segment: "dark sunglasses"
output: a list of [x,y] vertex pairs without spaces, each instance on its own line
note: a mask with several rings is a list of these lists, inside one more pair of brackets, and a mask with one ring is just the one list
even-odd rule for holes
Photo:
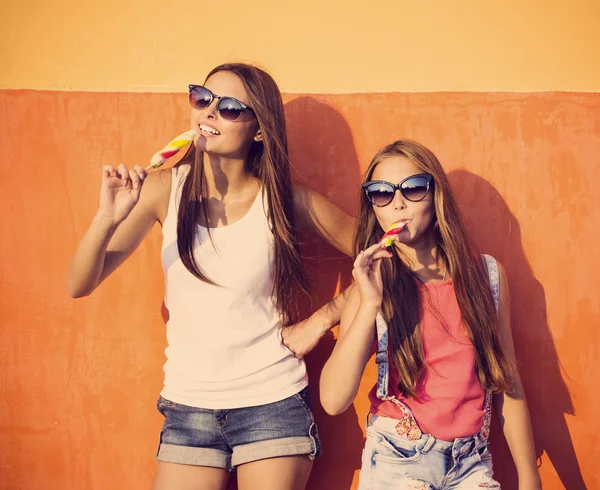
[[217,111],[223,119],[230,121],[234,121],[238,119],[244,111],[248,110],[254,113],[252,109],[242,102],[232,97],[224,97],[214,94],[204,86],[189,84],[189,102],[192,107],[199,110],[205,109],[212,103],[214,99],[218,99],[217,106]]
[[364,190],[367,198],[371,204],[380,207],[386,206],[393,201],[396,190],[399,190],[403,197],[409,201],[414,202],[418,202],[424,199],[433,185],[433,176],[428,173],[423,173],[410,176],[403,180],[398,184],[393,184],[389,182],[380,180],[369,181],[362,184]]

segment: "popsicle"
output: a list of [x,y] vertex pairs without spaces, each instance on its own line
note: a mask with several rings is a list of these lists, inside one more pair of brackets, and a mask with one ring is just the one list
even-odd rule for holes
[[179,150],[192,142],[194,138],[195,134],[194,130],[190,130],[181,134],[168,143],[165,147],[153,155],[150,161],[150,165],[146,169],[146,170],[159,168],[161,166],[171,157],[176,154]]
[[387,248],[391,246],[395,242],[397,237],[405,226],[407,222],[403,221],[398,221],[391,224],[384,234],[381,240],[381,248]]

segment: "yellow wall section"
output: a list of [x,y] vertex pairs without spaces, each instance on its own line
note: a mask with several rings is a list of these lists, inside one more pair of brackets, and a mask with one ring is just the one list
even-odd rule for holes
[[187,83],[201,81],[210,68],[225,61],[244,60],[264,65],[275,77],[284,93],[329,93],[402,91],[581,91],[600,91],[600,3],[596,0],[506,0],[498,3],[479,0],[441,0],[427,1],[387,0],[374,2],[306,0],[301,3],[278,0],[201,2],[152,0],[61,1],[22,0],[2,3],[0,18],[0,88],[23,88],[102,91],[185,91]]

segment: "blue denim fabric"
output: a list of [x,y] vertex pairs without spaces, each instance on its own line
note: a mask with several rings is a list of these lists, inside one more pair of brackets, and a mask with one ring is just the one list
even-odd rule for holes
[[398,421],[390,418],[373,415],[367,427],[367,439],[363,455],[358,490],[461,490],[486,488],[491,489],[500,489],[500,484],[493,479],[491,454],[488,450],[486,441],[479,435],[455,439],[451,442],[437,440],[431,435],[425,434],[416,440],[410,440],[398,434],[395,429]]
[[312,459],[321,454],[321,447],[311,408],[308,386],[302,391],[283,400],[265,405],[243,408],[218,410],[197,408],[175,403],[160,397],[158,401],[157,408],[165,417],[157,455],[157,460],[182,464],[216,467],[231,470],[239,465],[263,459],[285,456],[306,454]]

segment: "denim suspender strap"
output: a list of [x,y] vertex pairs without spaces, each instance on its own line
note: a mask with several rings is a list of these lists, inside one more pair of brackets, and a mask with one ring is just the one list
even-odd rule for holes
[[388,327],[380,311],[376,316],[377,346],[376,361],[378,369],[377,390],[377,397],[382,400],[394,403],[399,409],[402,414],[396,426],[396,430],[398,434],[404,436],[410,440],[417,440],[422,436],[422,432],[410,408],[403,403],[394,396],[389,396],[389,373],[388,338]]
[[[484,254],[483,256],[486,262],[487,269],[490,286],[492,293],[496,312],[498,315],[499,307],[499,274],[498,265],[495,258]],[[480,433],[481,437],[485,440],[487,440],[489,436],[491,422],[492,404],[492,395],[491,391],[487,390],[485,396],[484,408],[485,412]]]
[[493,296],[496,313],[498,313],[499,307],[499,271],[497,261],[492,257],[488,255],[482,255],[485,259],[487,268],[490,286]]
[[377,342],[377,348],[376,359],[378,375],[377,384],[377,398],[384,400],[388,400],[389,371],[388,352],[388,332],[387,325],[380,311],[377,313],[376,320]]

